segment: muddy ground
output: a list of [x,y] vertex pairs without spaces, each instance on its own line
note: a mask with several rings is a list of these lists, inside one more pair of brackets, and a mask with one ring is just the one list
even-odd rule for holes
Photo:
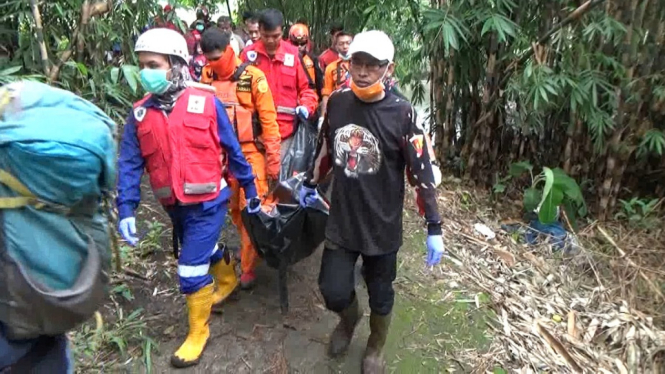
[[[186,336],[187,328],[185,298],[178,293],[174,259],[170,252],[170,233],[165,214],[152,203],[141,208],[138,225],[148,232],[140,249],[121,246],[126,273],[115,278],[115,294],[103,310],[106,332],[101,339],[109,340],[91,354],[88,341],[90,335],[78,334],[78,371],[172,373],[360,373],[360,363],[369,332],[367,294],[363,282],[359,282],[358,294],[365,313],[348,354],[336,360],[326,357],[326,342],[337,321],[337,317],[325,309],[317,284],[321,251],[293,266],[289,272],[290,311],[285,315],[280,314],[277,271],[262,264],[257,269],[258,284],[252,291],[239,291],[238,300],[227,303],[222,314],[213,314],[211,321],[211,338],[200,364],[192,369],[176,370],[170,367],[169,358]],[[385,352],[391,373],[422,373],[465,372],[471,369],[455,357],[456,353],[466,349],[483,349],[488,342],[485,334],[487,311],[468,303],[455,301],[474,297],[448,289],[441,269],[428,270],[424,268],[424,228],[421,220],[410,208],[405,211],[405,241],[400,253],[397,278],[395,284],[397,294],[392,327]],[[140,312],[141,327],[133,331],[118,322],[134,311]],[[232,225],[227,225],[221,240],[232,246],[238,246],[238,237]],[[115,336],[119,336],[127,347],[119,349]],[[125,332],[113,332],[114,327]],[[146,336],[152,341],[146,346]],[[143,339],[135,339],[138,333]]]

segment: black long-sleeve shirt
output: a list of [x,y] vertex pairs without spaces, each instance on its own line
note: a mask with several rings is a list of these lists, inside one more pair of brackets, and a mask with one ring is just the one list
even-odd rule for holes
[[326,230],[326,239],[335,246],[369,255],[380,255],[397,251],[402,246],[402,217],[405,191],[404,178],[405,169],[411,185],[416,186],[424,209],[430,235],[441,234],[440,218],[436,202],[435,182],[423,128],[417,124],[416,112],[409,102],[389,92],[383,100],[369,104],[358,99],[349,88],[332,93],[329,99],[327,113],[319,136],[314,165],[307,175],[306,184],[312,186],[323,180],[330,171],[334,176],[330,213]]

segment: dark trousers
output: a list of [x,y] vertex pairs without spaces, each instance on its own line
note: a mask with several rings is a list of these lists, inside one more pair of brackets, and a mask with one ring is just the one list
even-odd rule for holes
[[51,337],[49,336],[43,336],[36,339],[25,341],[9,341],[5,338],[0,325],[0,374],[10,373],[59,374],[66,374],[73,373],[73,367],[71,361],[67,337],[63,335]]
[[354,269],[359,256],[363,257],[363,277],[367,286],[369,295],[369,304],[373,313],[384,316],[391,312],[394,304],[394,290],[392,284],[396,276],[396,268],[397,252],[376,256],[369,256],[363,255],[359,252],[342,249],[331,249],[326,247],[323,253],[319,278],[319,287],[328,309],[337,313],[341,312],[349,306],[356,296],[355,291]]

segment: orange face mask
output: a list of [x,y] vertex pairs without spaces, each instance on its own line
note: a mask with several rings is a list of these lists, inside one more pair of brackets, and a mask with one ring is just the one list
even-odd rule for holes
[[352,78],[350,84],[351,89],[358,98],[363,101],[370,102],[375,101],[384,91],[386,87],[383,82],[386,74],[387,74],[387,68],[382,77],[376,82],[366,87],[360,87],[356,85]]
[[219,59],[212,61],[208,63],[211,68],[220,80],[229,80],[232,76],[235,71],[236,67],[236,60],[235,53],[231,47],[227,45],[227,48]]

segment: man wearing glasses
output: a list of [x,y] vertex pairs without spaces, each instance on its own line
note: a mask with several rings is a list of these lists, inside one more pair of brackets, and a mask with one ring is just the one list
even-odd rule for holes
[[359,255],[363,258],[363,276],[367,285],[370,308],[370,333],[362,365],[364,374],[385,372],[385,361],[381,355],[388,333],[394,301],[393,281],[396,275],[397,252],[402,244],[402,218],[405,189],[404,174],[406,169],[410,183],[417,188],[419,204],[427,221],[427,266],[439,264],[444,251],[442,232],[435,191],[436,184],[426,135],[416,120],[416,112],[409,102],[396,96],[385,88],[383,79],[394,72],[394,46],[389,37],[381,31],[374,30],[357,34],[350,47],[350,88],[336,91],[330,95],[327,112],[320,132],[314,166],[307,175],[300,194],[300,205],[312,206],[318,195],[316,187],[331,171],[334,175],[330,213],[326,229],[326,237],[319,278],[319,287],[328,308],[340,315],[340,321],[330,337],[329,352],[333,357],[342,354],[348,349],[355,328],[362,315],[355,293],[354,280],[354,268]]

